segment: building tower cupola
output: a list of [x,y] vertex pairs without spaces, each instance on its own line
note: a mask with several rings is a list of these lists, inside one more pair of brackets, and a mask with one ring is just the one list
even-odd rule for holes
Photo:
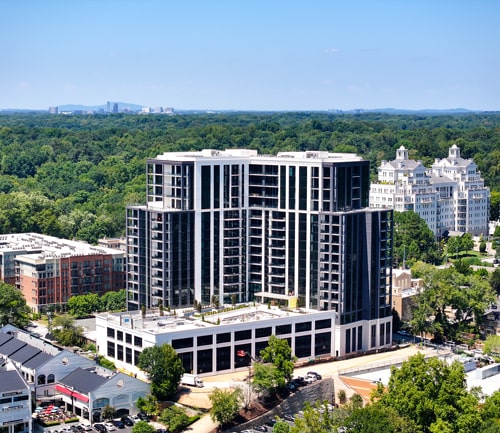
[[455,144],[453,144],[449,149],[449,158],[460,158],[460,148]]
[[403,146],[401,146],[397,151],[396,159],[399,160],[408,160],[408,150]]

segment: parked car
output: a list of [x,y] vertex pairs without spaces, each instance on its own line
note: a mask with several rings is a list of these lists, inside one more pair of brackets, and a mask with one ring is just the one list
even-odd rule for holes
[[316,381],[317,380],[315,376],[306,376],[304,379],[305,384],[310,384]]
[[113,425],[118,428],[120,429],[124,429],[125,428],[125,424],[120,420],[114,420],[113,422],[112,420]]
[[286,420],[292,422],[296,419],[295,418],[293,415],[289,414],[284,414],[283,417]]
[[100,433],[106,433],[107,431],[106,426],[104,424],[96,423],[98,424],[94,424],[94,426],[93,426],[96,431]]
[[139,412],[137,415],[137,416],[140,420],[148,422],[150,421],[150,417],[144,412]]
[[131,418],[132,420],[134,423],[134,424],[142,420],[136,415],[132,415],[134,416],[129,416],[130,420]]
[[129,416],[123,416],[121,419],[122,422],[127,426],[133,426],[134,424],[134,420]]
[[293,379],[292,382],[299,386],[302,386],[306,384],[305,381],[304,377],[300,376],[297,376],[299,377]]
[[112,431],[116,430],[115,426],[111,422],[107,422],[103,424],[105,425],[103,426],[105,426],[107,431]]
[[92,426],[88,424],[82,424],[83,430],[86,431],[92,431]]
[[307,374],[307,376],[312,376],[316,377],[317,380],[321,380],[322,378],[322,376],[318,373],[313,371],[309,371]]
[[253,430],[261,432],[267,432],[268,430],[266,426],[262,425],[260,426],[253,427]]
[[272,418],[268,419],[265,423],[265,425],[266,425],[272,428],[277,422],[276,419]]

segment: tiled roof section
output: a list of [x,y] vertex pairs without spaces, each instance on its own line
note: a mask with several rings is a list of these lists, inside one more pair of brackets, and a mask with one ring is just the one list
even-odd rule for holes
[[49,360],[50,360],[54,357],[51,355],[43,352],[39,352],[38,354],[24,363],[23,366],[31,369],[35,369],[42,365]]
[[13,354],[10,358],[13,360],[24,364],[27,361],[31,359],[37,355],[39,353],[42,351],[28,344],[25,345],[27,346],[25,346]]
[[26,384],[23,380],[19,373],[15,370],[10,370],[8,371],[0,371],[0,393],[13,391],[17,391],[24,390],[27,388]]
[[81,368],[78,368],[63,378],[60,382],[61,384],[66,386],[73,387],[75,391],[85,394],[93,391],[98,388],[108,380],[107,378],[99,375],[95,373]]
[[413,160],[395,160],[388,162],[388,166],[389,165],[394,168],[414,169],[419,166],[421,166],[421,163]]
[[11,335],[4,333],[0,332],[0,353],[2,353],[1,350],[1,346],[5,344],[5,343],[9,341],[13,338]]
[[26,343],[20,341],[14,338],[7,342],[1,346],[0,347],[0,354],[1,354],[8,357],[12,357],[12,355],[18,351],[23,347],[26,346]]

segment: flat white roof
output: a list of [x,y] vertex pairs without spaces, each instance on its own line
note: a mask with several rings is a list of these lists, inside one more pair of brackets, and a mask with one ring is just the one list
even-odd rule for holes
[[201,159],[221,159],[225,158],[240,159],[254,159],[260,162],[264,160],[274,163],[287,159],[291,161],[311,162],[315,160],[326,161],[363,161],[363,158],[353,153],[332,153],[324,151],[288,152],[280,152],[276,155],[259,155],[256,150],[248,149],[233,149],[221,150],[206,149],[199,151],[177,152],[166,152],[157,156],[156,158],[149,159],[150,161],[155,159],[169,161],[175,161],[180,162],[193,161]]
[[14,234],[8,234],[0,235],[0,252],[13,253],[19,252],[18,258],[23,257],[23,259],[28,261],[45,260],[48,258],[57,258],[73,256],[80,256],[104,254],[124,256],[124,252],[121,250],[98,246],[94,246],[82,241],[75,241],[34,233],[18,233]]
[[117,313],[102,313],[97,315],[113,324],[128,328],[156,334],[162,334],[174,331],[182,331],[206,328],[211,328],[244,323],[254,323],[260,321],[285,318],[289,319],[329,314],[335,316],[335,312],[300,309],[287,310],[260,304],[253,305],[249,303],[248,307],[239,305],[236,309],[226,306],[219,310],[213,309],[203,312],[203,320],[201,314],[195,313],[193,309],[177,310],[175,315],[165,312],[164,316],[160,315],[158,311],[148,311],[143,320],[141,311],[132,311]]

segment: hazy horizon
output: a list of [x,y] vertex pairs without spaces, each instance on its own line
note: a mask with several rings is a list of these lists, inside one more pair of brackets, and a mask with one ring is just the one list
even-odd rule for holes
[[0,36],[2,41],[3,67],[0,71],[0,108],[45,110],[50,106],[77,104],[92,106],[111,101],[121,101],[153,107],[172,107],[179,110],[308,111],[394,108],[404,110],[448,110],[462,108],[474,111],[500,111],[499,51],[500,43],[496,22],[500,11],[500,3],[491,0],[471,1],[391,0],[380,2],[364,0],[345,2],[327,0],[272,2],[257,0],[250,2],[188,0],[181,2],[158,0],[71,0],[4,0],[0,5]]

